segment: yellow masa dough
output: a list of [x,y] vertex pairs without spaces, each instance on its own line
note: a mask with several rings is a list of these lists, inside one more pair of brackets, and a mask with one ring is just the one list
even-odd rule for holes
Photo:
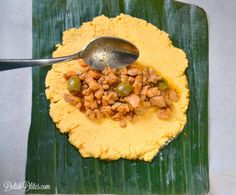
[[120,158],[133,159],[138,159],[150,162],[167,141],[176,136],[182,131],[186,123],[186,112],[189,101],[189,92],[186,77],[184,73],[188,63],[184,51],[173,46],[168,34],[160,30],[155,26],[143,20],[123,14],[113,18],[108,18],[104,16],[99,16],[89,22],[83,23],[79,29],[73,28],[64,32],[63,37],[63,43],[57,45],[57,49],[52,55],[56,57],[73,54],[79,51],[90,41],[96,37],[107,35],[119,37],[128,40],[133,43],[139,48],[140,55],[136,63],[146,66],[150,66],[156,69],[168,82],[173,84],[180,95],[180,100],[174,104],[175,110],[170,120],[160,120],[154,111],[150,109],[146,114],[137,117],[133,122],[128,122],[127,128],[120,128],[119,123],[108,118],[103,119],[99,121],[93,121],[87,118],[80,110],[64,101],[63,94],[68,92],[66,88],[66,81],[63,77],[64,73],[70,70],[80,71],[80,67],[77,60],[65,63],[54,64],[48,73],[46,79],[46,95],[50,102],[50,116],[62,133],[68,133],[70,143],[74,145],[80,152],[83,157],[91,157],[109,160],[115,160]]

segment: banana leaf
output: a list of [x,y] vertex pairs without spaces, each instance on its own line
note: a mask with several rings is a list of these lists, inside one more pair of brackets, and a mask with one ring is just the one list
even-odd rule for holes
[[79,27],[83,22],[92,20],[96,16],[103,14],[110,17],[123,13],[147,20],[161,29],[169,33],[174,45],[181,48],[186,52],[189,62],[187,73],[190,91],[190,105],[187,113],[188,119],[187,124],[182,133],[159,153],[152,163],[148,163],[140,161],[131,161],[123,159],[112,162],[103,161],[91,158],[87,159],[82,158],[79,153],[68,141],[67,135],[60,134],[49,116],[49,104],[45,96],[45,77],[50,67],[33,68],[32,72],[33,82],[33,95],[32,118],[28,141],[26,180],[39,185],[50,185],[50,189],[28,189],[28,193],[44,193],[117,194],[206,194],[209,190],[208,161],[208,27],[206,14],[203,9],[196,6],[168,0],[46,0],[33,0],[33,57],[37,58],[50,56],[54,49],[56,44],[62,42],[62,32],[72,27]]

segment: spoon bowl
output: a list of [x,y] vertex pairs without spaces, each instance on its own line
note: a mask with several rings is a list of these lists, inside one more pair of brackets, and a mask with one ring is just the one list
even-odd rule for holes
[[105,36],[104,37],[100,37],[93,40],[85,46],[84,50],[81,53],[81,58],[88,64],[94,68],[98,70],[103,70],[106,66],[110,66],[112,68],[117,68],[131,64],[135,61],[136,61],[139,56],[139,52],[136,46],[133,44],[123,39],[113,37]]

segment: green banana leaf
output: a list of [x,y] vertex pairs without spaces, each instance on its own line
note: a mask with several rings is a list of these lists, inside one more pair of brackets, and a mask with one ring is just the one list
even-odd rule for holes
[[50,185],[50,189],[29,189],[28,193],[70,193],[91,194],[96,193],[119,194],[206,194],[209,190],[208,161],[208,27],[206,13],[199,7],[169,0],[40,0],[33,0],[33,57],[37,58],[50,56],[56,44],[62,42],[62,32],[72,27],[79,27],[83,22],[91,20],[96,16],[103,14],[110,17],[123,13],[147,20],[161,29],[168,32],[175,46],[182,48],[187,54],[189,65],[187,72],[190,90],[190,105],[187,113],[188,121],[184,130],[178,137],[162,150],[152,163],[148,163],[140,161],[131,161],[122,159],[114,162],[101,161],[97,159],[83,159],[79,153],[68,141],[67,135],[60,134],[49,116],[49,104],[45,96],[45,77],[50,67],[33,68],[32,74],[33,78],[33,96],[32,119],[28,142],[27,164],[26,171],[26,181],[32,182],[39,185]]

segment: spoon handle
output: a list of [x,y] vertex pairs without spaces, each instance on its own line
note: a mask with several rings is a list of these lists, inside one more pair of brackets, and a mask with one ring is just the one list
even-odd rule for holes
[[55,58],[35,59],[0,59],[0,71],[13,69],[26,67],[41,66],[53,64],[65,61],[69,61],[74,60],[81,58],[81,52],[68,56],[66,56]]

